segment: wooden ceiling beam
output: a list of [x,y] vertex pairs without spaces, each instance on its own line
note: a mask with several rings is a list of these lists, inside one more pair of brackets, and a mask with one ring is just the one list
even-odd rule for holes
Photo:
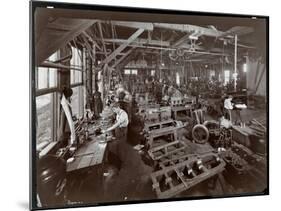
[[43,32],[38,40],[38,41],[35,46],[35,59],[36,65],[40,64],[56,51],[64,46],[80,34],[92,25],[98,21],[96,20],[74,20],[76,21],[74,26],[72,26],[70,30],[61,32],[59,35],[55,34],[52,33],[53,30],[48,29],[48,25],[46,28]]
[[224,32],[212,29],[199,26],[192,25],[186,24],[176,24],[158,23],[153,23],[153,24],[155,28],[159,28],[173,30],[190,33],[197,32],[201,34],[202,35],[210,36],[213,37],[217,37],[222,36]]
[[136,22],[120,21],[111,21],[110,23],[117,26],[121,26],[131,28],[140,29],[140,28],[150,31],[154,30],[152,29],[154,28],[152,23],[140,22]]
[[189,39],[190,34],[189,33],[185,35],[172,44],[172,47],[178,47],[182,45],[183,43]]
[[134,46],[133,48],[129,50],[119,59],[110,67],[114,68],[121,62],[130,54],[132,53],[135,48]]
[[[170,42],[166,41],[162,41],[162,42],[158,40],[152,40],[140,38],[136,38],[135,40],[130,43],[139,44],[156,45],[160,46],[164,46],[168,47],[170,46]],[[104,39],[105,42],[116,43],[125,43],[128,41],[125,39]]]
[[127,42],[123,43],[113,52],[106,58],[101,62],[101,65],[105,64],[109,64],[109,62],[110,62],[120,53],[131,43],[141,34],[145,31],[143,30],[145,29],[141,28],[139,29],[135,32],[128,38]]

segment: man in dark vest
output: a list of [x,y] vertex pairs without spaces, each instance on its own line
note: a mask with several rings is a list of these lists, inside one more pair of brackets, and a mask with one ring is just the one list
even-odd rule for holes
[[112,110],[116,115],[116,120],[114,124],[110,127],[105,130],[100,131],[103,133],[107,133],[113,130],[115,130],[116,139],[111,142],[110,145],[110,151],[111,151],[116,155],[117,155],[120,160],[123,166],[126,161],[126,154],[128,145],[127,142],[127,127],[129,123],[127,112],[120,108],[120,106],[118,102],[117,102],[112,105]]
[[99,92],[98,88],[96,85],[96,90],[93,95],[93,107],[92,109],[94,113],[95,118],[99,118],[100,116],[101,111],[102,113],[103,107],[103,106],[101,98],[101,92]]

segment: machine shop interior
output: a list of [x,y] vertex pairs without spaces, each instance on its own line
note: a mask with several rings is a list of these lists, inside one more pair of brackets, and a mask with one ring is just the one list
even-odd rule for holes
[[107,14],[100,11],[87,11],[39,8],[35,13],[35,60],[34,79],[35,83],[36,149],[36,189],[38,206],[55,206],[155,200],[175,198],[231,196],[266,192],[268,187],[267,144],[267,85],[266,30],[264,20],[238,17],[207,17],[191,15],[176,20],[173,15],[133,14],[125,16],[122,12],[117,11]]

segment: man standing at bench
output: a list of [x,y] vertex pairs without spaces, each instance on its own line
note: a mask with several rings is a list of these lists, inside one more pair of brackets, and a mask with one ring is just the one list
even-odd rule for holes
[[109,150],[117,156],[120,160],[122,166],[126,162],[127,142],[127,127],[129,123],[128,115],[124,110],[120,108],[120,106],[118,102],[117,102],[112,105],[112,110],[116,115],[116,120],[114,124],[110,127],[105,130],[102,131],[102,133],[107,133],[115,129],[115,133],[116,139],[111,142],[109,148]]

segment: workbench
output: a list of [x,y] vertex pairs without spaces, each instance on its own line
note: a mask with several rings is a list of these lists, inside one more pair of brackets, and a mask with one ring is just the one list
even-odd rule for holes
[[191,119],[192,110],[191,106],[187,107],[183,106],[177,106],[179,107],[174,107],[170,108],[172,109],[172,116],[174,120],[176,120],[184,122],[189,121],[187,120]]
[[[108,158],[108,142],[105,141],[107,137],[103,134],[98,136],[94,135],[90,135],[88,140],[80,147],[77,150],[72,157],[74,157],[74,161],[67,164],[66,168],[67,178],[67,189],[68,197],[70,201],[81,201],[85,200],[81,194],[90,187],[95,187],[92,191],[92,195],[97,195],[103,198],[105,193],[103,187],[105,178],[104,174],[106,170]],[[93,129],[94,125],[89,129]]]
[[107,143],[106,142],[102,142],[102,139],[104,139],[103,135],[99,136],[91,136],[89,137],[90,141],[87,142],[76,151],[73,157],[74,157],[74,161],[70,163],[67,164],[67,173],[83,169],[96,166],[102,164],[105,158],[106,151],[107,147]]

